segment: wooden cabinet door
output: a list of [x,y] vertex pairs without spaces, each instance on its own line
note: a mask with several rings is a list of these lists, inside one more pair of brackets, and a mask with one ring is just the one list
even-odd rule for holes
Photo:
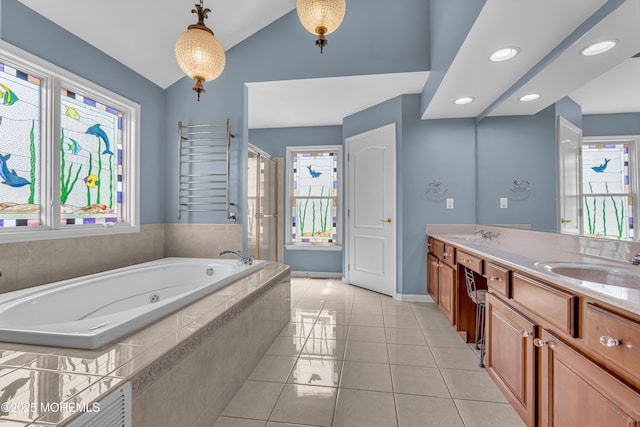
[[487,300],[486,361],[486,367],[490,376],[498,386],[527,425],[531,427],[535,426],[536,407],[535,402],[535,348],[533,344],[537,326],[532,322],[492,295],[489,295]]
[[542,355],[541,388],[541,425],[550,427],[579,426],[591,427],[589,426],[626,427],[640,425],[640,395],[616,378],[571,348],[547,330],[543,330],[542,341],[537,341],[536,345],[541,346]]
[[438,305],[443,313],[452,324],[455,324],[455,297],[456,293],[455,278],[455,269],[441,262],[439,267],[438,284]]
[[438,283],[439,267],[439,263],[437,258],[431,254],[428,254],[427,259],[427,292],[432,298],[435,303],[438,304]]

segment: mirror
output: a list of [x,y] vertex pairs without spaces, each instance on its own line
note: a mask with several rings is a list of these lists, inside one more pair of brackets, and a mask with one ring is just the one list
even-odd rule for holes
[[[522,103],[514,92],[477,124],[477,222],[483,224],[511,225],[542,231],[625,239],[630,237],[629,224],[637,223],[638,218],[629,218],[629,212],[639,210],[627,203],[629,187],[636,185],[633,135],[640,135],[640,41],[637,13],[631,14],[630,9],[637,11],[638,3],[626,2],[617,10],[604,18],[582,37],[594,41],[594,32],[601,31],[603,27],[620,29],[616,36],[617,46],[610,52],[591,57],[582,55],[582,39],[558,53],[558,57],[520,86],[522,90],[538,87],[543,99],[547,89],[553,89],[560,99],[533,114],[524,115]],[[593,152],[590,159],[578,157],[583,141],[591,141]],[[529,181],[525,191],[522,186],[514,185],[518,181]],[[593,195],[588,203],[583,195]],[[587,65],[595,69],[581,69]],[[625,148],[628,158],[625,164]],[[607,159],[611,161],[607,170]]]

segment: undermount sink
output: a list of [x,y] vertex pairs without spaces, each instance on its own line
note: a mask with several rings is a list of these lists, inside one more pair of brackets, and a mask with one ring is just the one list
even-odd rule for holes
[[572,278],[584,281],[597,283],[605,285],[629,288],[640,289],[640,267],[635,267],[623,265],[605,264],[596,264],[585,262],[538,262],[535,267],[558,275]]

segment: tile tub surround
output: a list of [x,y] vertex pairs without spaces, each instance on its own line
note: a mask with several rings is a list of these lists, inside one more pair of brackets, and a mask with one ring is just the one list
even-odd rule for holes
[[[207,418],[214,420],[245,380],[287,322],[290,314],[290,290],[289,267],[269,262],[265,268],[210,295],[113,344],[94,350],[83,350],[0,343],[0,389],[15,388],[15,395],[7,401],[16,408],[29,402],[42,403],[72,402],[87,404],[100,399],[125,381],[131,381],[133,392],[133,426],[181,425],[211,425]],[[66,425],[73,413],[43,411],[28,411],[0,412],[0,425],[24,425],[36,421],[45,425]]]
[[129,233],[104,236],[97,236],[0,244],[0,293],[8,292],[48,283],[118,268],[166,257],[188,257],[215,258],[222,250],[242,248],[242,224],[142,224],[139,233]]
[[[621,309],[640,315],[640,289],[626,288],[624,293],[617,292],[614,288],[579,280],[552,274],[535,266],[536,262],[578,262],[599,263],[623,262],[626,268],[630,258],[640,251],[640,243],[588,238],[552,233],[540,232],[470,224],[458,225],[445,225],[438,224],[425,226],[427,235],[454,245],[478,256],[495,261],[506,266],[572,291],[583,294]],[[480,229],[491,232],[498,237],[489,240],[473,239],[467,240],[464,236],[473,235],[473,231]],[[640,276],[640,265],[636,270]]]

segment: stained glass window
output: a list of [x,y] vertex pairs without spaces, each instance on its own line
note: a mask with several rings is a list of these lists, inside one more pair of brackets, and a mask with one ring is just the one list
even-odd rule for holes
[[0,227],[4,228],[41,225],[40,190],[40,163],[41,105],[41,79],[9,66],[0,63]]
[[290,228],[289,243],[313,243],[336,244],[338,240],[338,221],[339,163],[339,150],[335,147],[324,149],[320,147],[295,151],[295,147],[289,154],[290,182]]
[[[137,199],[140,105],[2,41],[0,45],[0,243],[76,236],[74,237],[139,231],[139,216]],[[119,224],[116,228],[104,227]]]
[[634,201],[632,185],[630,174],[630,143],[602,143],[586,144],[582,146],[583,220],[584,235],[598,237],[620,239],[632,239],[634,235],[634,226],[633,217]]
[[70,225],[77,224],[103,224],[107,222],[118,222],[122,220],[123,164],[122,113],[109,106],[101,104],[87,97],[63,88],[61,95],[61,135],[59,143],[60,157],[60,185],[61,223]]

